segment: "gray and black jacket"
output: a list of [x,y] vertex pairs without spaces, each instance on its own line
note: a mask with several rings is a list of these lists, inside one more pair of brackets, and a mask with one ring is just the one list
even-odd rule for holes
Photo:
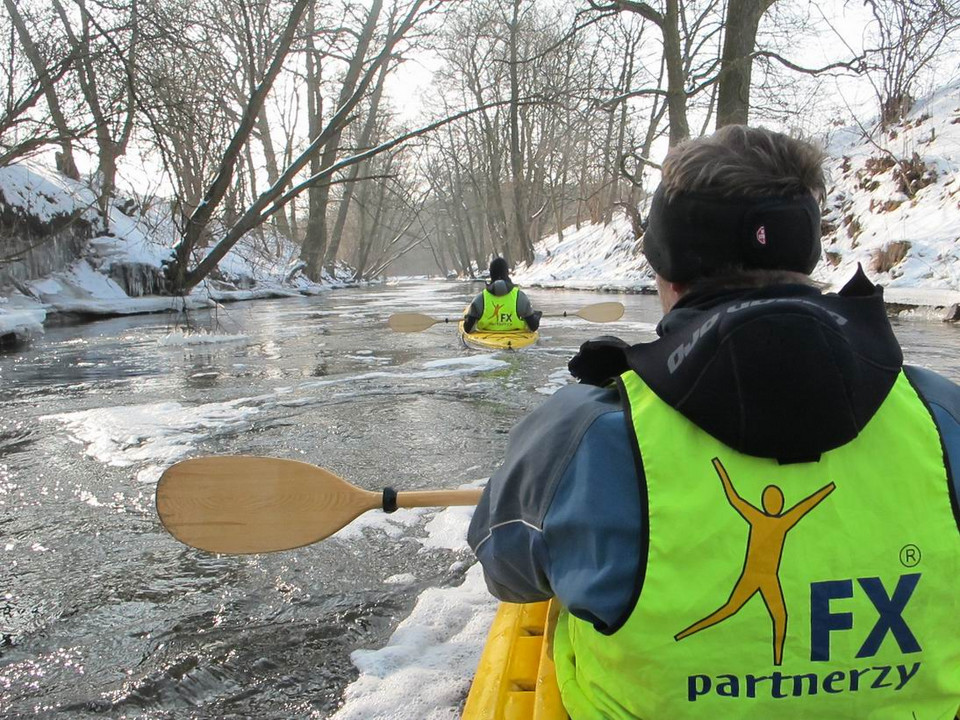
[[[561,389],[512,429],[504,463],[491,477],[471,523],[467,539],[483,565],[488,588],[499,599],[526,603],[557,596],[574,615],[611,634],[628,618],[636,601],[635,580],[643,571],[646,520],[641,495],[645,482],[633,452],[623,400],[610,380],[630,368],[639,373],[656,394],[709,433],[740,452],[790,462],[806,462],[853,439],[881,405],[901,368],[924,400],[941,434],[955,515],[960,526],[960,386],[931,371],[902,364],[902,352],[886,316],[881,291],[860,273],[838,294],[822,294],[816,288],[794,285],[684,296],[659,324],[657,341],[630,346],[613,337],[586,342],[569,367],[581,383]],[[734,325],[707,322],[713,314],[734,304],[742,305],[742,322]]]

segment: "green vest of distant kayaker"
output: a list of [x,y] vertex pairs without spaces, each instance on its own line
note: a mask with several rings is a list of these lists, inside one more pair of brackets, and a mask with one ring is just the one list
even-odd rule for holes
[[522,331],[527,330],[527,324],[518,314],[517,310],[518,288],[514,286],[507,294],[498,296],[485,289],[483,293],[484,312],[481,318],[477,321],[476,329],[485,332]]
[[650,720],[821,719],[951,720],[960,705],[960,539],[940,437],[930,414],[903,372],[872,420],[852,442],[822,454],[817,461],[784,464],[739,453],[707,434],[655,395],[637,374],[630,370],[621,377],[645,484],[649,536],[645,572],[637,580],[638,600],[625,624],[608,636],[570,614],[562,614],[555,638],[555,662],[564,704],[573,720],[627,718]]

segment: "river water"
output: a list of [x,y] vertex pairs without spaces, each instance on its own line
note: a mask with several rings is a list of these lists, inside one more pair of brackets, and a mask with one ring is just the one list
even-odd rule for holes
[[[0,717],[326,718],[338,708],[344,687],[357,675],[348,655],[354,648],[380,646],[426,588],[458,585],[472,562],[467,554],[412,542],[422,527],[370,527],[294,551],[260,556],[212,556],[183,546],[166,534],[155,517],[153,493],[160,470],[178,459],[203,454],[255,454],[299,459],[322,466],[366,489],[429,489],[479,483],[496,467],[512,423],[569,380],[565,363],[583,340],[601,334],[616,334],[632,341],[652,340],[660,309],[653,296],[531,290],[535,305],[548,313],[570,312],[593,302],[620,300],[627,309],[623,320],[602,327],[574,318],[544,319],[541,344],[528,350],[488,355],[459,347],[454,326],[441,324],[419,334],[392,334],[384,324],[393,311],[415,311],[454,319],[480,286],[462,283],[408,281],[403,284],[334,291],[317,297],[240,303],[186,316],[135,316],[53,328],[29,346],[0,358]],[[960,327],[913,319],[895,323],[908,360],[960,380]]]

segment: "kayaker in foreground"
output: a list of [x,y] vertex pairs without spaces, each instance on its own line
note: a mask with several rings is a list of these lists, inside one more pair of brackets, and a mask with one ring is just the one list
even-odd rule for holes
[[475,297],[464,316],[464,332],[469,333],[476,331],[492,332],[537,330],[542,312],[534,310],[527,295],[513,284],[509,276],[509,270],[506,260],[501,257],[494,257],[489,266],[490,280],[483,291]]
[[539,601],[555,595],[564,607],[554,639],[554,661],[564,705],[573,719],[816,718],[821,719],[952,718],[960,705],[960,387],[929,370],[906,366],[885,312],[881,291],[859,270],[840,292],[825,294],[808,278],[820,256],[820,203],[825,195],[821,151],[807,143],[763,129],[731,126],[669,150],[643,239],[665,313],[655,341],[630,346],[614,337],[586,342],[569,366],[581,383],[563,388],[513,428],[504,464],[492,476],[470,525],[469,538],[493,595],[511,602]]

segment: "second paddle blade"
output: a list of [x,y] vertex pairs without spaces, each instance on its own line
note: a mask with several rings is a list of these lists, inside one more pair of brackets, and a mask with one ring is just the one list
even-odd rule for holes
[[599,323],[616,321],[622,317],[624,310],[624,306],[618,302],[605,302],[587,306],[583,308],[575,314],[586,320]]
[[395,313],[388,318],[388,326],[393,330],[399,332],[419,332],[427,329],[439,322],[443,322],[442,319],[436,319],[426,315],[418,313]]
[[156,505],[162,523],[171,534],[185,544],[214,553],[239,554],[267,553],[309,545],[333,534],[365,511],[381,506],[381,494],[354,487],[325,469],[299,461],[249,456],[215,456],[191,459],[173,465],[163,473],[157,486]]

